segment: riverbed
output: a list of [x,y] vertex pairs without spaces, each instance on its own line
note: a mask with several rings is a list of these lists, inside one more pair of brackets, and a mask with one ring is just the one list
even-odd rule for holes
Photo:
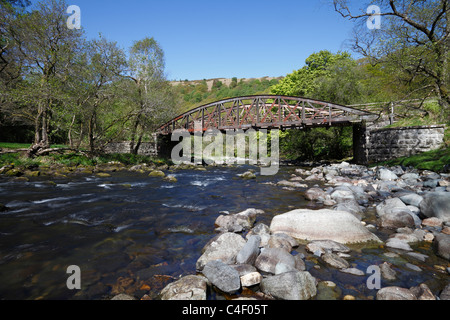
[[[170,172],[178,182],[170,182],[158,177],[150,177],[146,174],[126,171],[112,172],[110,177],[99,177],[95,175],[76,175],[65,178],[38,177],[22,182],[0,177],[0,201],[10,209],[0,214],[0,299],[108,299],[121,292],[139,298],[156,299],[164,286],[183,276],[196,273],[195,264],[207,242],[217,234],[214,230],[214,223],[221,211],[236,213],[249,208],[263,209],[265,213],[258,216],[256,221],[270,225],[273,216],[298,208],[320,208],[318,204],[306,200],[303,195],[306,188],[283,188],[275,183],[289,178],[296,167],[281,167],[277,176],[259,176],[255,179],[245,180],[236,176],[246,171],[250,167],[209,167],[206,171],[192,170],[181,170]],[[430,243],[421,243],[413,249],[429,256],[425,263],[400,255],[384,255],[387,251],[384,247],[355,249],[349,261],[353,266],[365,271],[371,265],[386,261],[394,263],[402,273],[388,284],[409,287],[425,282],[436,295],[448,281],[448,274],[435,266],[447,266],[448,262],[434,255]],[[317,298],[341,298],[348,294],[360,299],[373,299],[377,291],[366,288],[367,276],[349,275],[323,265],[300,247],[295,254],[305,254],[306,269],[320,281],[333,281],[337,287],[320,292]],[[68,277],[67,266],[78,265],[81,273],[81,289],[69,290],[66,284]],[[223,299],[222,295],[210,291],[208,299]],[[389,231],[375,231],[384,241],[389,235]],[[374,219],[374,210],[367,208],[367,220]],[[412,263],[420,267],[420,272],[407,268]],[[311,187],[318,182],[312,181],[307,183]]]

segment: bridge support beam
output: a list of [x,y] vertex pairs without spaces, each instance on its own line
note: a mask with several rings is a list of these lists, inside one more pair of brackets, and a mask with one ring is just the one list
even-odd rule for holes
[[357,123],[353,124],[353,161],[357,164],[364,165],[368,165],[368,152],[367,145],[368,141],[367,136],[367,130],[365,122],[360,122],[362,123]]

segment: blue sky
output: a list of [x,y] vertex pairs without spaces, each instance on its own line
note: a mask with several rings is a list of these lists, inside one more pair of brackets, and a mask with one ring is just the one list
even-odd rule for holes
[[346,20],[334,11],[331,0],[228,0],[224,1],[212,0],[164,0],[145,0],[109,1],[99,0],[68,0],[68,4],[80,6],[81,12],[81,24],[89,39],[98,36],[99,31],[109,40],[117,41],[120,46],[127,50],[134,41],[149,37],[153,37],[159,42],[165,53],[167,78],[171,80],[192,80],[225,77],[247,78],[269,76],[283,76],[303,66],[306,58],[312,53],[325,49],[335,52],[346,49],[345,41],[351,38],[352,23]]

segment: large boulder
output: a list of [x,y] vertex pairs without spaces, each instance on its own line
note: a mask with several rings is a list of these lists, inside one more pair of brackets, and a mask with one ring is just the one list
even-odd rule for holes
[[360,243],[370,241],[381,242],[379,238],[362,225],[358,219],[349,212],[324,209],[320,210],[298,209],[274,217],[271,223],[270,229],[272,233],[285,233],[296,239],[305,240],[332,240],[343,244],[350,243]]
[[381,203],[376,206],[376,211],[378,216],[381,217],[386,214],[398,209],[406,209],[406,204],[399,198],[391,198],[385,200]]
[[241,236],[237,234],[233,233],[223,233],[208,244],[207,244],[201,257],[197,260],[196,267],[198,271],[203,270],[204,266],[210,261],[216,260],[220,260],[225,263],[230,264],[235,264],[237,254],[239,253],[246,243],[245,239]]
[[436,217],[440,219],[445,222],[450,222],[450,192],[430,192],[425,195],[423,200],[420,204],[420,208],[421,214],[427,217]]
[[308,271],[292,271],[265,278],[261,282],[261,291],[278,299],[291,300],[307,300],[313,297],[317,294],[316,284],[316,280]]
[[417,297],[408,289],[395,286],[391,286],[389,287],[385,287],[381,289],[377,292],[376,299],[379,300],[417,300]]

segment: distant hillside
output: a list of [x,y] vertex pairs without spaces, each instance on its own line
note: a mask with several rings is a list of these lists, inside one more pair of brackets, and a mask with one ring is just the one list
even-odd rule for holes
[[201,105],[219,100],[238,96],[253,95],[265,93],[270,93],[270,88],[279,82],[284,77],[263,77],[261,78],[252,78],[248,79],[244,78],[240,79],[234,78],[222,78],[198,80],[186,81],[174,81],[170,82],[182,99],[182,111],[187,111]]

